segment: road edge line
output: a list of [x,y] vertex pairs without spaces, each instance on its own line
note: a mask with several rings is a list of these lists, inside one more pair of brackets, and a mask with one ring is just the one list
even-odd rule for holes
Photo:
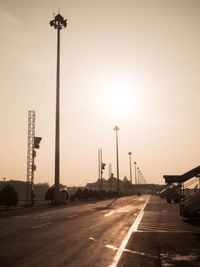
[[144,212],[143,212],[148,202],[150,197],[148,197],[143,207],[139,213],[136,219],[133,223],[125,237],[117,251],[116,255],[115,255],[111,264],[109,267],[116,267],[126,246],[130,237],[132,233],[137,231],[138,226],[143,216]]

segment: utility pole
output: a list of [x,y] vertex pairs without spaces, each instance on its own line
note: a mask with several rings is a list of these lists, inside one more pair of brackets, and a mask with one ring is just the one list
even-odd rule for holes
[[127,154],[129,155],[130,165],[130,181],[132,185],[132,168],[131,157],[132,153],[130,152]]
[[55,16],[54,20],[50,21],[50,26],[54,27],[57,31],[57,63],[56,82],[56,121],[55,140],[55,179],[54,198],[55,204],[59,204],[60,203],[59,190],[59,186],[60,180],[59,182],[60,176],[59,168],[60,158],[59,144],[60,128],[60,113],[59,115],[60,109],[60,60],[60,31],[62,28],[66,28],[67,24],[67,20],[63,18],[60,14],[59,14]]
[[115,126],[114,129],[115,132],[116,130],[116,154],[117,168],[117,192],[118,198],[120,193],[119,190],[120,192],[119,187],[119,166],[118,151],[118,130],[119,130],[121,129],[117,126]]

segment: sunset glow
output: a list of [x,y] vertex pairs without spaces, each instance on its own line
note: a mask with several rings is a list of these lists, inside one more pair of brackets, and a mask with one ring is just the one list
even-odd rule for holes
[[144,107],[144,103],[145,99],[141,94],[139,86],[135,83],[131,81],[123,80],[118,77],[117,76],[116,80],[108,81],[107,80],[106,85],[102,85],[101,96],[101,100],[99,104],[102,108],[102,112],[106,115],[112,118],[122,118],[125,116],[132,116],[136,117],[140,115],[143,111]]

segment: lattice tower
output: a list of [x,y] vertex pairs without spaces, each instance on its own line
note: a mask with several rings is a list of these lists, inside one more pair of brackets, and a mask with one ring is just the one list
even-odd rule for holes
[[28,138],[27,157],[27,180],[26,193],[26,197],[27,205],[30,205],[31,203],[31,196],[33,188],[34,168],[34,146],[35,128],[35,111],[31,110],[33,111],[28,111]]

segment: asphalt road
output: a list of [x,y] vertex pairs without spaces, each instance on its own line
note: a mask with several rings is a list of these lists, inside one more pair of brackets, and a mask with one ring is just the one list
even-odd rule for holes
[[143,212],[141,220],[137,228],[137,231],[133,232],[119,260],[118,267],[126,266],[127,267],[156,267],[154,266],[163,267],[171,266],[184,267],[200,267],[200,216],[192,219],[185,219],[179,215],[179,204],[168,204],[165,200],[158,197],[151,197]]
[[147,196],[133,196],[122,198],[75,206],[37,212],[6,218],[0,218],[0,267],[19,266],[21,267],[26,266],[38,266],[42,267],[59,266],[94,267],[115,266],[120,259],[125,246],[134,227],[136,230],[138,215],[143,208],[148,198]]

